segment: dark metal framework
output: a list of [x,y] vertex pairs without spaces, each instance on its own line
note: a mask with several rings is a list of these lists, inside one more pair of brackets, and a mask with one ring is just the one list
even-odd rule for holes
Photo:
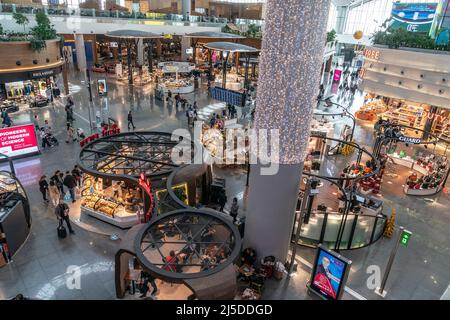
[[326,112],[328,113],[321,112],[317,112],[315,111],[313,115],[316,116],[321,116],[322,118],[327,117],[333,117],[331,118],[340,117],[347,117],[351,119],[352,121],[352,129],[350,137],[349,136],[348,141],[352,141],[353,139],[356,123],[356,119],[354,115],[345,107],[344,106],[337,103],[333,102],[328,99],[318,99],[318,104],[322,102],[330,106],[332,105],[337,107],[343,111],[335,112]]
[[94,141],[86,145],[82,150],[79,157],[79,161],[82,167],[87,171],[97,175],[124,175],[137,177],[143,173],[148,177],[168,174],[179,165],[173,163],[171,157],[172,152],[182,152],[182,148],[177,146],[181,140],[177,141],[171,140],[171,134],[160,132],[134,132],[130,133],[123,133],[102,138]]
[[[194,209],[182,209],[164,214],[158,217],[140,231],[135,240],[134,247],[138,261],[145,269],[157,277],[170,282],[181,283],[185,280],[205,277],[221,271],[236,261],[240,253],[242,241],[237,228],[229,221],[218,213]],[[187,255],[171,262],[167,259],[171,250]],[[219,262],[213,259],[204,259],[207,252],[211,257],[221,253],[222,258]],[[216,232],[210,237],[204,237],[205,233],[209,231],[212,227]]]

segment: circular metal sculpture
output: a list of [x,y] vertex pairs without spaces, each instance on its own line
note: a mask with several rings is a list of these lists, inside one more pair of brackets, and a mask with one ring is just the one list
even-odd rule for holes
[[147,177],[166,175],[179,166],[172,161],[172,152],[182,153],[182,148],[177,145],[184,139],[181,137],[174,141],[170,133],[156,132],[133,132],[131,133],[122,133],[97,139],[87,145],[81,150],[79,158],[79,163],[83,170],[95,176],[126,176],[139,177],[142,173]]
[[155,219],[139,232],[134,244],[134,250],[139,263],[146,269],[157,277],[170,282],[182,283],[184,280],[202,278],[220,272],[233,263],[238,258],[241,248],[241,238],[237,229],[233,224],[218,213],[204,210],[188,209],[181,209],[163,215]]

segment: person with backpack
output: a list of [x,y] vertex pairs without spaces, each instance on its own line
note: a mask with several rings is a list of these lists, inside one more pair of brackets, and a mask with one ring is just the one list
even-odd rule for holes
[[55,209],[55,213],[59,221],[59,228],[63,227],[63,222],[65,221],[71,235],[75,233],[73,229],[72,228],[69,217],[69,212],[70,210],[68,206],[64,201],[63,199],[60,199],[58,206]]
[[235,223],[237,218],[239,209],[238,200],[236,197],[234,197],[232,203],[230,210],[230,215],[233,219],[234,224]]

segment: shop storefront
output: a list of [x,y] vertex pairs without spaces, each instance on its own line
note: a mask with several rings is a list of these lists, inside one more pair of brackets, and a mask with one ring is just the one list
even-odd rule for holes
[[[0,268],[10,262],[15,254],[26,240],[29,234],[31,226],[30,203],[23,187],[13,172],[4,171],[0,171]],[[11,162],[10,166],[13,169]]]
[[158,64],[158,89],[166,93],[170,91],[175,94],[177,93],[184,94],[193,92],[195,88],[192,73],[195,69],[195,65],[191,63],[185,62],[169,61],[171,62],[162,62]]
[[40,51],[33,51],[29,42],[24,41],[12,42],[3,42],[0,46],[0,55],[2,58],[0,61],[0,108],[12,111],[17,111],[22,108],[47,106],[52,97],[59,96],[63,89],[58,87],[58,77],[62,72],[63,78],[67,76],[63,69],[63,63],[60,50],[59,40],[48,40],[44,49]]
[[[383,47],[367,47],[364,52],[365,61],[360,73],[361,82],[360,89],[364,91],[365,95],[364,103],[355,115],[360,120],[374,122],[379,119],[388,120],[394,124],[409,126],[437,136],[447,140],[450,136],[450,88],[448,75],[450,71],[450,55],[440,51],[413,49],[390,49]],[[408,133],[411,137],[414,132]],[[427,136],[420,136],[421,139]]]

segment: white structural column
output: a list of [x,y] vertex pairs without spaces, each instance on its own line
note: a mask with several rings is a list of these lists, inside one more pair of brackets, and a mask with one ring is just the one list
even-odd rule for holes
[[143,40],[144,39],[140,38],[137,43],[137,62],[139,66],[142,66],[144,63],[144,49]]
[[337,34],[343,34],[345,30],[345,27],[348,14],[349,10],[348,6],[338,6],[337,8],[337,12],[335,28],[334,28]]
[[182,0],[182,9],[181,13],[183,16],[192,14],[191,13],[191,0]]
[[190,48],[191,46],[191,38],[185,37],[183,36],[181,40],[181,55],[182,61],[186,61],[190,55],[186,54],[186,49]]
[[77,64],[78,70],[85,72],[83,71],[85,71],[87,67],[86,58],[85,47],[84,38],[83,34],[74,34],[75,46],[76,52]]
[[286,260],[292,233],[293,223],[303,165],[309,139],[310,124],[318,93],[321,66],[326,38],[326,29],[330,0],[267,0],[265,28],[259,67],[260,71],[255,117],[255,128],[261,136],[261,129],[279,130],[279,159],[280,165],[277,175],[262,175],[261,164],[252,165],[250,170],[249,203],[246,218],[244,246],[254,248],[260,258],[271,254],[282,261]]

